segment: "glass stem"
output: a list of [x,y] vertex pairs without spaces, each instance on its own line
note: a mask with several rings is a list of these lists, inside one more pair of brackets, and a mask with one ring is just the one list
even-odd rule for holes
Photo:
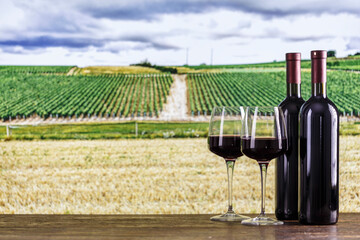
[[233,173],[235,164],[235,160],[233,159],[225,159],[227,169],[228,181],[228,209],[227,213],[234,213],[232,203],[232,191]]
[[268,163],[260,163],[259,166],[260,166],[261,178],[261,210],[260,217],[265,216],[265,206],[266,188],[266,179]]

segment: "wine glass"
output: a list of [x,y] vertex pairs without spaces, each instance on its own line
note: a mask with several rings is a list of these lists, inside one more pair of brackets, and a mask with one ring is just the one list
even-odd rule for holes
[[224,158],[226,163],[228,179],[228,210],[225,214],[211,217],[211,221],[241,221],[250,218],[245,216],[236,214],[233,210],[232,201],[232,185],[233,173],[236,159],[243,155],[241,151],[241,129],[244,113],[243,107],[214,107],[211,117],[209,128],[208,146],[210,151],[219,156]]
[[241,145],[243,154],[257,161],[260,167],[261,179],[261,212],[259,216],[242,221],[242,224],[247,225],[280,225],[284,222],[267,217],[265,213],[265,200],[266,180],[267,168],[269,163],[272,159],[280,156],[287,151],[287,136],[284,118],[282,110],[278,107],[246,107],[245,111],[245,115],[242,127],[241,140],[242,144]]

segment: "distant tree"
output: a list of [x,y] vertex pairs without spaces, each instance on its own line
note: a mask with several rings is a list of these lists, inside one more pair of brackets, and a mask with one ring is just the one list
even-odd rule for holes
[[336,51],[334,50],[329,50],[327,53],[327,57],[336,57]]
[[153,65],[147,60],[149,59],[145,59],[136,64],[130,64],[132,65],[139,66],[150,67]]
[[353,55],[356,56],[360,55],[360,52],[358,52]]
[[139,66],[152,68],[162,71],[160,72],[172,73],[176,74],[177,73],[177,69],[173,67],[167,67],[163,66],[153,65],[146,59],[140,62],[141,63],[134,64],[130,64],[130,66]]

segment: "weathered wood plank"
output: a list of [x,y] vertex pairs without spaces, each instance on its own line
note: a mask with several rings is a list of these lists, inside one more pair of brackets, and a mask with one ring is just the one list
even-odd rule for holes
[[239,223],[225,223],[213,222],[209,220],[211,215],[0,215],[0,239],[95,239],[266,239],[277,239],[281,238],[292,239],[304,238],[331,239],[341,238],[356,239],[360,239],[360,213],[346,213],[340,215],[339,223],[335,225],[319,226],[308,226],[300,225],[295,221],[287,222],[282,226],[244,226]]

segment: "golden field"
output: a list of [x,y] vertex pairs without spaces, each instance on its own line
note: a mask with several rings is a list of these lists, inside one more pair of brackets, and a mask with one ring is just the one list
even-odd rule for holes
[[[78,74],[87,75],[113,74],[151,74],[162,73],[161,71],[154,68],[138,66],[88,66],[90,67],[78,68],[74,73],[70,73],[76,75]],[[173,67],[177,69],[178,74],[196,73],[213,72],[220,72],[220,70],[218,69],[200,69],[198,70],[186,67]]]
[[88,67],[80,68],[79,72],[80,74],[89,75],[111,74],[121,73],[124,74],[140,74],[144,73],[145,74],[160,73],[162,72],[153,68],[152,68],[137,66],[90,66]]
[[[156,139],[146,140],[40,141],[13,141],[0,143],[0,161],[1,165],[0,186],[0,213],[42,213],[125,214],[135,213],[142,214],[171,213],[219,213],[225,211],[227,203],[226,172],[224,161],[207,150],[206,139]],[[340,212],[360,212],[359,178],[360,162],[360,137],[346,136],[340,139]],[[234,206],[236,211],[246,213],[257,213],[260,209],[260,175],[257,163],[253,160],[243,157],[236,162],[234,180]],[[274,160],[269,165],[267,192],[267,212],[274,212]]]

